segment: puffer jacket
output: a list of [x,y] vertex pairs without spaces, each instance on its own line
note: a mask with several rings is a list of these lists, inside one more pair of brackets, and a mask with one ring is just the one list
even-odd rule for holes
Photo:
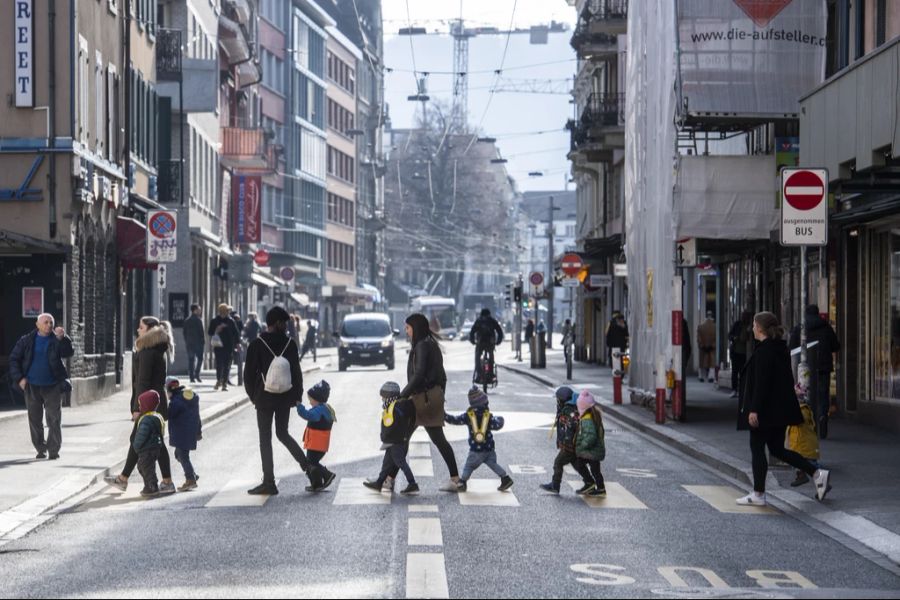
[[558,407],[556,421],[557,448],[564,451],[575,452],[575,438],[577,433],[578,421],[578,417],[575,396],[571,400]]
[[578,420],[578,430],[575,441],[576,455],[578,458],[601,461],[605,459],[605,433],[602,421],[595,419],[593,410],[587,412]]
[[165,387],[165,381],[167,373],[167,360],[166,353],[170,346],[171,342],[170,336],[163,326],[155,326],[136,340],[132,362],[132,380],[131,413],[140,412],[138,404],[138,397],[143,393],[151,389],[158,392],[160,399],[160,404],[157,410],[164,418],[168,419],[168,405]]

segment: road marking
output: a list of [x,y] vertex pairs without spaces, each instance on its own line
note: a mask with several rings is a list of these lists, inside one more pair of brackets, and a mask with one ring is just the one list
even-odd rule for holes
[[709,569],[681,566],[659,567],[657,570],[662,577],[673,587],[691,587],[681,576],[679,572],[695,573],[707,581],[712,588],[719,589],[729,589],[730,586],[713,571]]
[[407,544],[410,546],[443,546],[441,523],[440,518],[410,518],[408,522],[408,540]]
[[409,447],[408,458],[431,458],[431,442],[419,443],[411,443]]
[[[645,510],[649,508],[620,484],[616,482],[605,481],[605,487],[607,494],[606,498],[602,497],[581,496],[584,502],[593,508],[618,509],[630,509]],[[583,486],[583,481],[566,481],[574,491]]]
[[378,492],[369,489],[363,486],[364,478],[341,478],[333,503],[335,505],[386,505],[391,504],[392,496],[390,492],[386,491]]
[[511,491],[501,492],[497,490],[500,480],[498,479],[470,479],[467,483],[467,491],[458,493],[460,504],[466,506],[492,506],[517,507],[520,505],[516,497]]
[[648,469],[628,468],[617,468],[616,472],[620,473],[625,476],[635,478],[656,478],[657,476],[653,471]]
[[408,462],[413,473],[417,477],[434,477],[434,468],[432,458],[410,458]]
[[801,574],[797,572],[793,571],[761,570],[749,570],[745,573],[750,577],[755,580],[760,587],[766,589],[815,589],[818,587]]
[[437,505],[409,505],[408,508],[410,513],[437,513],[439,509]]
[[421,443],[425,443],[430,444],[431,442],[430,438],[427,433],[427,431],[422,427],[418,427],[411,437],[410,442],[411,448],[414,444]]
[[682,487],[692,494],[696,496],[718,511],[723,513],[742,514],[760,514],[777,515],[781,513],[770,506],[759,507],[755,506],[741,506],[736,504],[735,500],[744,494],[731,486],[693,486],[684,485]]
[[582,575],[586,575],[589,577],[577,577],[575,580],[581,583],[600,586],[611,586],[630,585],[636,582],[635,578],[625,575],[620,575],[616,573],[627,570],[623,566],[608,564],[587,564],[581,563],[571,565],[569,570]]
[[247,490],[254,487],[258,484],[258,480],[252,479],[232,479],[205,504],[205,508],[259,507],[262,506],[269,500],[270,496],[266,495],[252,495],[247,493]]
[[513,474],[532,475],[537,475],[546,474],[546,470],[543,466],[533,465],[509,465],[510,472]]
[[411,599],[426,598],[449,598],[449,592],[444,557],[443,553],[409,553],[407,557],[406,572],[406,597]]

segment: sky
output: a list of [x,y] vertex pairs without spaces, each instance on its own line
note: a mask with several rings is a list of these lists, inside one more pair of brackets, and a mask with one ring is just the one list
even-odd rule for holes
[[[495,26],[501,29],[522,28],[554,21],[567,23],[571,31],[551,34],[547,45],[531,45],[527,34],[478,36],[469,41],[469,122],[484,134],[497,138],[501,154],[509,160],[507,167],[521,191],[556,190],[565,188],[569,170],[566,154],[569,147],[569,134],[564,128],[566,120],[572,117],[573,110],[568,93],[576,70],[575,54],[569,43],[576,18],[575,9],[562,0],[462,0],[463,17],[473,26]],[[413,125],[416,112],[421,112],[421,103],[407,101],[408,96],[416,93],[416,78],[412,71],[427,72],[426,85],[429,96],[450,102],[452,98],[453,41],[448,34],[449,21],[459,18],[460,3],[429,0],[384,0],[385,64],[392,71],[386,74],[386,95],[393,127],[405,128]],[[559,94],[543,94],[502,92],[490,93],[499,85],[522,84],[524,79],[547,81]],[[397,29],[410,26],[421,27],[440,34],[421,36],[397,36]],[[544,177],[529,177],[534,170],[544,173]],[[503,71],[498,79],[495,72],[502,64]]]

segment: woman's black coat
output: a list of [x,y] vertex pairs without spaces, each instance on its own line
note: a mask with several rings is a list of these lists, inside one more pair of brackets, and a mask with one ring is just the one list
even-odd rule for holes
[[791,365],[790,352],[784,340],[766,339],[760,343],[749,359],[742,373],[744,385],[738,420],[738,430],[749,429],[748,415],[753,412],[758,414],[760,427],[784,427],[802,423],[803,419],[794,389],[794,381]]

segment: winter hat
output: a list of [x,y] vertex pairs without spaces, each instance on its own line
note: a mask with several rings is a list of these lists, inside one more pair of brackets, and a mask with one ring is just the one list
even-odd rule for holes
[[581,392],[576,403],[578,410],[579,414],[583,415],[595,405],[596,405],[596,401],[592,394],[589,391],[585,390]]
[[474,408],[482,408],[487,407],[489,400],[488,396],[482,390],[477,387],[472,387],[468,394],[469,404]]
[[401,389],[398,383],[393,381],[389,381],[384,383],[380,390],[380,396],[383,398],[395,398],[400,396]]
[[322,380],[314,385],[314,386],[307,391],[308,397],[321,403],[327,403],[330,395],[330,386],[326,381]]
[[562,386],[556,389],[555,395],[557,399],[560,403],[566,403],[572,399],[575,395],[575,391],[571,387],[567,386]]
[[149,390],[137,396],[140,410],[141,413],[145,413],[155,411],[160,402],[160,396],[156,390]]
[[174,377],[167,377],[165,381],[165,388],[170,392],[180,387],[181,387],[180,383],[178,379]]

